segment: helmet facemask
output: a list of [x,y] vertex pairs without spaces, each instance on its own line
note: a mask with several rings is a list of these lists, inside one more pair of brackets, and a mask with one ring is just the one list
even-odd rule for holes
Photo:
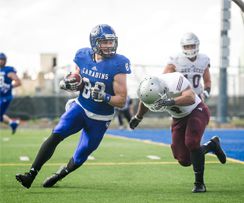
[[6,55],[4,53],[0,53],[0,67],[4,67],[6,65],[7,59]]
[[0,59],[0,67],[4,67],[6,64],[6,59]]
[[107,37],[104,39],[97,39],[96,42],[96,50],[95,54],[96,53],[104,57],[110,57],[116,54],[116,52],[118,44],[117,37]]
[[[199,45],[197,44],[193,44],[191,45],[186,45],[182,46],[183,52],[184,55],[188,58],[194,58],[196,55],[197,57],[197,55],[199,51]],[[190,49],[186,48],[189,46],[193,47]]]
[[184,34],[184,35],[181,40],[181,45],[183,53],[187,58],[192,58],[196,57],[199,52],[199,45],[200,43],[198,37],[193,33],[188,33]]

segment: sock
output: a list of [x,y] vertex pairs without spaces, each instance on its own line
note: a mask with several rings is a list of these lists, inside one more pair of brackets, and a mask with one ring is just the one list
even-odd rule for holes
[[33,168],[31,168],[29,172],[34,178],[38,173],[38,171]]
[[214,143],[210,141],[208,141],[208,142],[203,144],[201,147],[202,150],[204,154],[205,154],[213,150],[214,146]]
[[74,171],[75,170],[81,166],[74,163],[74,159],[72,158],[71,158],[68,163],[66,167],[61,170],[59,174],[60,174],[60,177],[64,178],[66,176],[70,173]]
[[74,161],[73,157],[72,157],[67,165],[67,168],[66,166],[68,173],[69,173],[75,170],[81,166],[82,165],[78,165],[74,163]]
[[36,172],[40,171],[41,167],[43,166],[45,162],[49,160],[53,154],[57,146],[63,139],[64,138],[57,134],[52,134],[42,145],[32,165],[30,172],[31,174],[31,171],[36,171]]
[[190,152],[192,164],[193,164],[193,168],[195,175],[195,183],[204,183],[204,171],[205,157],[203,152],[201,148],[194,150]]

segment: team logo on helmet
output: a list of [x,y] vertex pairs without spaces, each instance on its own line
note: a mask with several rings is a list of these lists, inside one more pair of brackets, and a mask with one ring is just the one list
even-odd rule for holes
[[99,34],[100,32],[100,30],[99,26],[97,26],[93,28],[90,34],[93,36],[95,36]]

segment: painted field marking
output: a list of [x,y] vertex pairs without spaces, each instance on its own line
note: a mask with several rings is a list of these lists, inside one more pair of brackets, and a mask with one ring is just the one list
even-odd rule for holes
[[7,142],[11,139],[8,137],[4,137],[1,139],[5,142]]
[[27,156],[21,156],[19,157],[20,161],[30,161],[29,157]]
[[95,160],[95,157],[91,156],[88,156],[88,160]]
[[[127,140],[131,140],[144,143],[146,144],[150,144],[154,145],[163,146],[170,147],[170,145],[168,144],[160,143],[147,140],[138,139],[123,137],[124,136],[119,136],[110,134],[106,134],[107,137],[118,139]],[[244,161],[237,160],[232,158],[228,158],[227,156],[227,161],[234,163],[243,164],[244,166]],[[217,157],[213,154],[208,153],[207,156],[212,156]],[[220,162],[215,162],[218,163]],[[207,163],[206,161],[205,163]]]
[[[149,162],[109,162],[91,163],[84,163],[84,165],[89,166],[120,166],[124,165],[126,166],[143,165],[177,165],[180,163],[176,162],[166,162],[168,161],[162,162],[156,161],[152,162],[148,161]],[[4,167],[19,166],[30,166],[33,164],[29,163],[0,163],[0,167]],[[65,165],[68,163],[48,163],[44,165],[47,166],[56,166]],[[207,161],[204,163],[209,164],[219,164],[219,162],[217,161]]]
[[153,160],[159,160],[161,158],[159,156],[153,155],[149,155],[147,156],[146,157]]

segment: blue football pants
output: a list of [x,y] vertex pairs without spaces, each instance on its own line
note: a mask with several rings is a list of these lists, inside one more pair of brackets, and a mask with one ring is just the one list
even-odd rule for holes
[[97,149],[111,121],[101,121],[92,119],[87,116],[83,108],[77,104],[78,103],[73,102],[70,107],[61,117],[59,122],[52,132],[55,134],[57,134],[65,138],[82,130],[78,145],[73,155],[74,163],[78,165],[82,165],[86,161],[88,157],[93,151]]

